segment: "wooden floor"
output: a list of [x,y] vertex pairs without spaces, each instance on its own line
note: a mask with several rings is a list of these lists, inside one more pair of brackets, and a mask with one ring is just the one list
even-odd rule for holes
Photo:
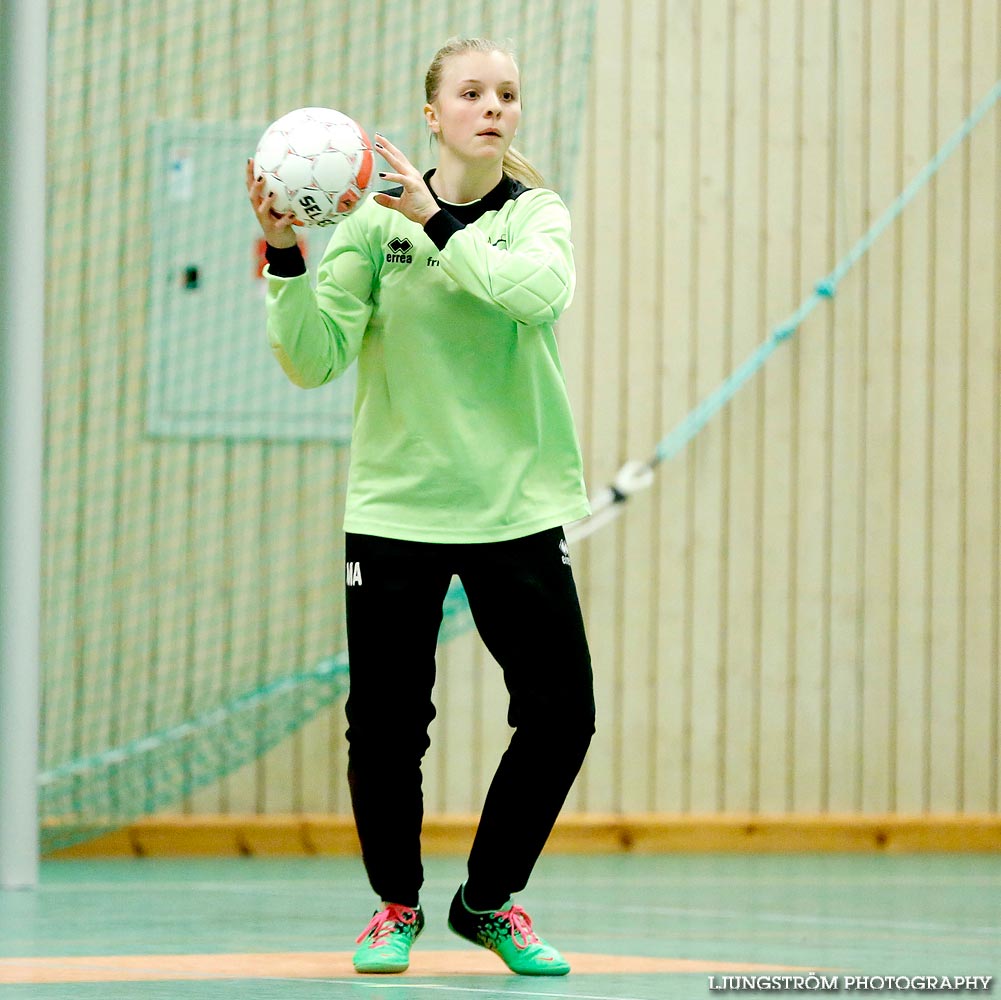
[[421,998],[564,997],[582,1000],[667,1000],[713,996],[737,976],[835,977],[845,993],[844,977],[986,976],[1001,977],[1001,856],[996,854],[940,855],[625,855],[544,857],[520,901],[533,916],[537,929],[570,957],[575,970],[566,978],[534,979],[510,975],[494,956],[457,939],[444,925],[448,902],[464,872],[461,858],[429,857],[423,898],[428,923],[406,975],[362,978],[351,971],[350,951],[376,904],[356,858],[63,860],[45,862],[38,891],[0,893],[0,997],[27,1000],[151,1000],[155,998],[366,998]]

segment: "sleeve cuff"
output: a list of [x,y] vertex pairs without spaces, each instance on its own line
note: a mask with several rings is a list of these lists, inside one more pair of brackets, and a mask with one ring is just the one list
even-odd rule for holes
[[465,227],[458,219],[446,210],[441,209],[426,222],[423,229],[439,250],[443,250],[451,236]]
[[267,243],[265,255],[270,272],[273,276],[291,278],[306,273],[306,266],[299,245],[287,248],[276,248]]

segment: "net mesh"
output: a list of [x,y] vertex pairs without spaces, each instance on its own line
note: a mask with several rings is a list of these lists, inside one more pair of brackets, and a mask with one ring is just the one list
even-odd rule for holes
[[[511,41],[519,56],[526,106],[518,146],[564,196],[569,198],[595,13],[589,0],[536,0],[504,5],[475,2],[374,2],[367,5],[301,0],[249,4],[235,0],[166,0],[158,5],[94,0],[50,4],[49,161],[42,757],[42,850],[68,845],[179,800],[254,760],[335,701],[345,690],[341,514],[347,465],[350,380],[328,393],[304,394],[285,383],[264,342],[259,236],[242,188],[244,162],[265,125],[294,106],[334,106],[389,136],[423,168],[433,160],[422,116],[424,69],[438,46],[452,35],[482,35]],[[470,626],[463,594],[455,587],[446,601],[443,640]],[[309,234],[306,259],[314,266],[323,244]]]

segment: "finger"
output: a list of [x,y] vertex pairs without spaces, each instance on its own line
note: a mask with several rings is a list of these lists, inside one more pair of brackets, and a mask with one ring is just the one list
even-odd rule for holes
[[380,133],[376,133],[375,142],[375,148],[386,160],[399,169],[402,168],[410,167],[410,162],[406,156],[391,142],[384,136]]
[[258,216],[263,218],[267,213],[268,200],[270,195],[263,193],[260,188],[260,182],[255,180],[251,193],[251,200],[256,212]]
[[399,155],[392,152],[381,146],[376,144],[375,149],[378,154],[395,170],[402,168],[404,162]]
[[290,216],[293,214],[289,211],[283,212],[279,212],[275,207],[276,197],[276,193],[272,191],[263,197],[262,205],[264,213],[274,219],[282,219],[285,215]]
[[248,190],[262,198],[265,187],[265,178],[263,173],[255,173],[255,166],[252,162],[248,164]]
[[277,214],[273,208],[273,195],[268,194],[260,197],[256,206],[256,213],[262,224],[271,222]]
[[398,210],[401,199],[397,197],[390,196],[380,192],[373,195],[373,200],[378,204],[386,208]]

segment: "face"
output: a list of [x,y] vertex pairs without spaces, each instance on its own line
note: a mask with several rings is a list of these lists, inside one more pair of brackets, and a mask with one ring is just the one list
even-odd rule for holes
[[444,63],[438,93],[433,102],[425,106],[425,112],[430,128],[437,136],[442,147],[461,159],[473,163],[500,161],[513,140],[521,115],[519,75],[513,59],[505,53],[494,51],[489,53],[468,52],[452,56]]

